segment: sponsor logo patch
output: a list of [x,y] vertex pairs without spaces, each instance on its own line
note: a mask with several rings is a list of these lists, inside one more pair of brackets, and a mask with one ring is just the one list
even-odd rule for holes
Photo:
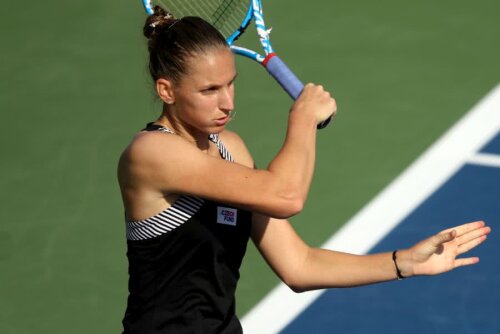
[[237,209],[222,207],[217,207],[217,223],[227,225],[236,226],[237,220]]

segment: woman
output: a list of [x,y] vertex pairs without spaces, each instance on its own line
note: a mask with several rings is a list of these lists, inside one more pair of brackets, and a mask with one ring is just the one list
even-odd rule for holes
[[265,170],[255,170],[252,158],[240,137],[225,129],[233,111],[234,84],[236,73],[233,56],[224,39],[211,25],[199,18],[187,17],[177,20],[157,6],[154,15],[148,17],[143,33],[149,40],[150,70],[159,97],[163,102],[163,110],[159,118],[137,134],[121,156],[118,174],[126,215],[129,268],[129,299],[123,323],[125,333],[241,333],[241,326],[236,316],[234,295],[239,275],[239,268],[250,237],[277,275],[295,291],[334,287],[349,287],[420,275],[438,274],[460,266],[478,263],[478,258],[455,258],[483,242],[490,230],[483,222],[470,223],[442,232],[407,249],[392,253],[360,256],[312,248],[306,245],[294,231],[286,219],[300,212],[306,199],[314,169],[316,125],[337,112],[335,102],[321,86],[308,84],[290,110],[287,134],[282,148]]

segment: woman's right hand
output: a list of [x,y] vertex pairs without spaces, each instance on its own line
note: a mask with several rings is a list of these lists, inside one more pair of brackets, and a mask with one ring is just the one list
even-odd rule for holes
[[303,90],[292,107],[292,112],[295,111],[303,113],[308,113],[315,117],[316,121],[316,125],[326,120],[330,117],[334,118],[336,114],[337,110],[336,102],[329,92],[324,89],[323,86],[310,83],[305,85]]

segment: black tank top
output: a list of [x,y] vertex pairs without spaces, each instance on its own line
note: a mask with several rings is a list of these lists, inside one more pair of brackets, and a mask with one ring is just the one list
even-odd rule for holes
[[[223,204],[192,196],[181,196],[171,207],[145,220],[133,222],[127,221],[127,255],[129,263],[129,293],[126,312],[123,321],[124,333],[150,334],[155,333],[242,333],[241,325],[235,313],[235,291],[239,275],[239,270],[246,248],[250,233],[251,221],[251,213]],[[232,161],[230,154],[216,135],[209,135],[210,140],[216,144],[222,157],[227,160]],[[173,133],[170,129],[151,124],[145,130]]]

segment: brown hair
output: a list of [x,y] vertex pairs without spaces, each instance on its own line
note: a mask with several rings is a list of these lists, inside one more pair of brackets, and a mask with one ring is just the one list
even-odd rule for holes
[[188,16],[178,19],[159,6],[154,6],[154,13],[147,18],[143,31],[144,35],[148,40],[149,60],[149,69],[152,79],[155,81],[160,78],[167,78],[177,83],[183,75],[187,74],[187,58],[200,53],[204,53],[213,48],[227,48],[228,46],[223,36],[209,23],[198,17]]

